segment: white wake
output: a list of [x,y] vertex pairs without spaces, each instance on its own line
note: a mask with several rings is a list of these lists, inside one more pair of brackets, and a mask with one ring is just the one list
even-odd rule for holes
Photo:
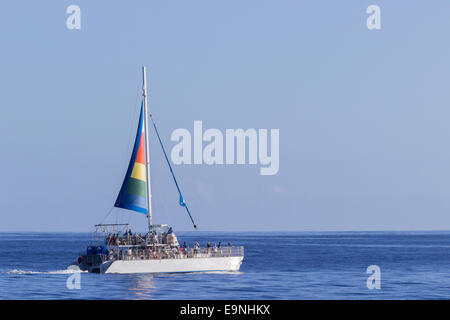
[[6,272],[2,272],[2,273],[7,274],[28,275],[26,274],[70,274],[84,272],[88,272],[74,269],[73,268],[69,268],[67,269],[62,270],[46,271],[40,271],[26,270],[14,269]]

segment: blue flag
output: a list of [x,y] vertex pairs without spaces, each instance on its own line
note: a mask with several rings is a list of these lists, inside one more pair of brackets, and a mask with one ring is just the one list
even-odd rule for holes
[[186,205],[180,192],[180,197],[179,202],[180,206],[185,207],[186,207]]

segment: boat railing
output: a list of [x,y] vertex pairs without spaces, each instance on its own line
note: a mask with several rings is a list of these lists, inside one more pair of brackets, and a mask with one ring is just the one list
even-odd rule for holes
[[181,250],[177,247],[173,248],[154,249],[148,248],[131,248],[127,250],[118,250],[118,252],[114,250],[110,251],[109,255],[99,255],[103,262],[110,260],[151,260],[174,259],[199,258],[210,258],[231,257],[244,256],[244,246],[232,246],[230,247],[224,247],[216,248],[212,247],[208,248],[188,248]]

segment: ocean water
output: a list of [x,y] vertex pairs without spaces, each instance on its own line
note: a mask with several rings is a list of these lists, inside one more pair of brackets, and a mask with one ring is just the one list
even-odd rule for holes
[[[219,299],[450,299],[450,232],[314,232],[282,233],[212,233],[187,232],[178,234],[179,241],[191,244],[198,240],[203,246],[207,241],[216,242],[220,241],[245,246],[245,256],[240,272],[232,273],[221,273],[110,275],[80,273],[80,289],[68,289],[66,282],[73,274],[67,267],[85,247],[90,238],[90,234],[74,233],[0,233],[0,299]],[[369,276],[366,272],[369,265],[378,265],[381,271],[381,289],[368,290],[366,283]]]

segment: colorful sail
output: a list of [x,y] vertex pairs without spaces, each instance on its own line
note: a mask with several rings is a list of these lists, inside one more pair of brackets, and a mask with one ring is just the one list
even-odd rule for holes
[[134,147],[132,155],[125,178],[114,206],[117,207],[135,211],[145,214],[147,214],[147,175],[145,161],[145,134],[143,121],[144,119],[144,109],[142,104],[137,133]]

